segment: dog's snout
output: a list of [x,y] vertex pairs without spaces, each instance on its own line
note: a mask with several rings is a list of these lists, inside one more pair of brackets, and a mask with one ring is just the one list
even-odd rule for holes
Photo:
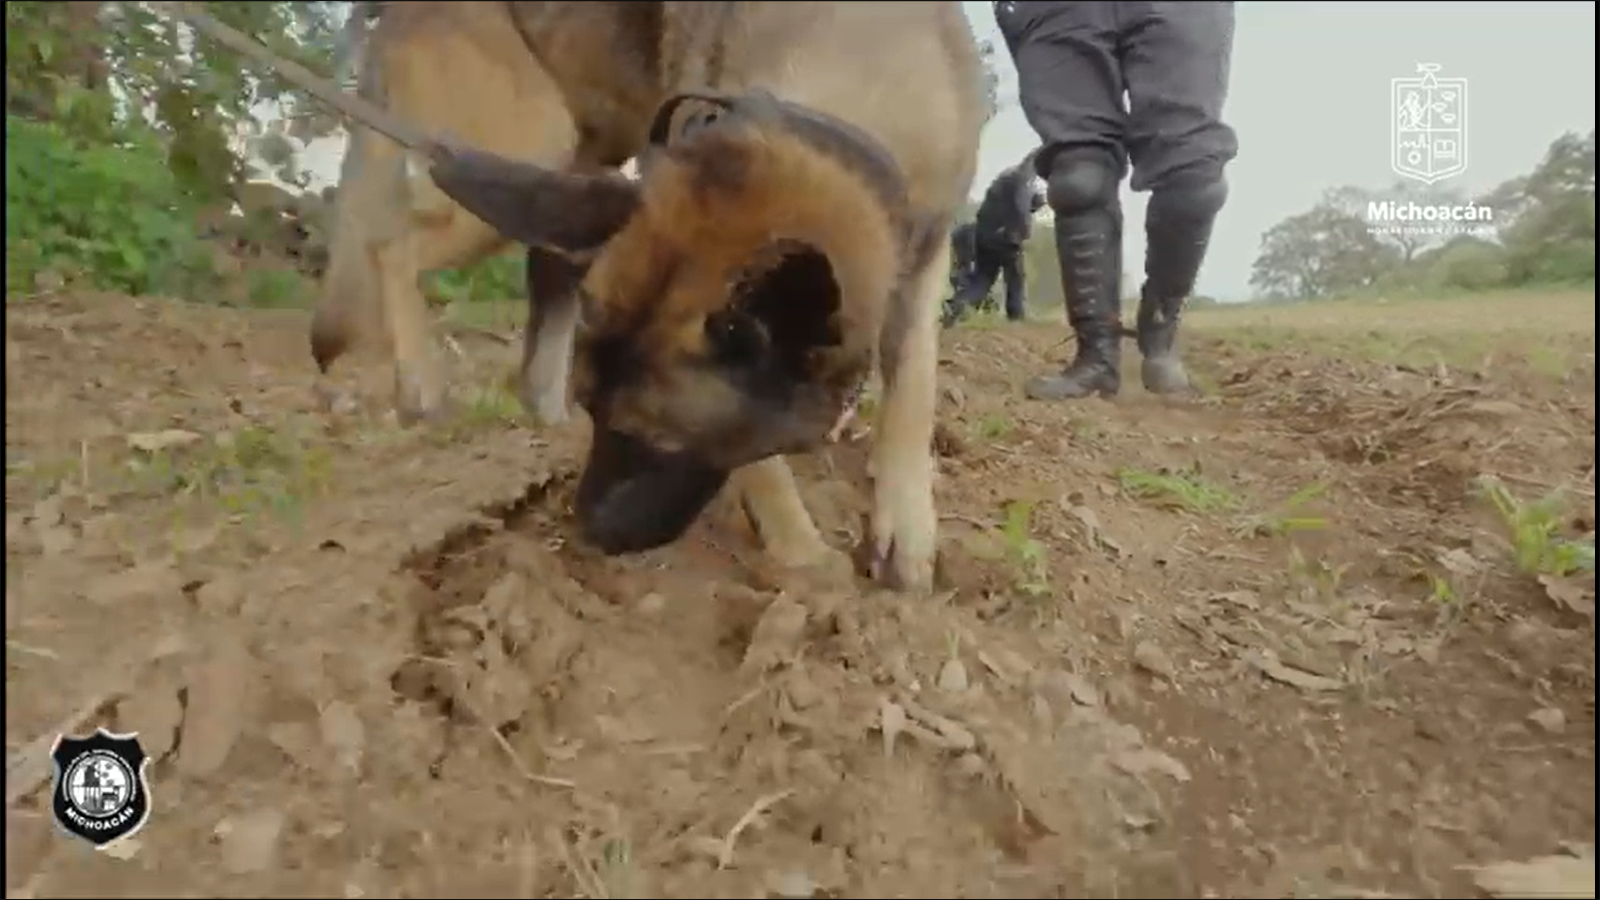
[[688,454],[663,452],[628,436],[597,426],[589,457],[577,491],[576,510],[582,539],[606,555],[638,553],[669,544],[684,534],[725,483],[728,472],[703,464]]

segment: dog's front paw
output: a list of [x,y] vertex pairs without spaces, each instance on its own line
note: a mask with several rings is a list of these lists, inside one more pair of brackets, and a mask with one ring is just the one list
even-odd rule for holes
[[542,426],[553,427],[564,425],[570,418],[569,408],[564,391],[529,389],[522,392],[519,396],[523,408]]
[[571,419],[568,396],[567,378],[564,369],[551,373],[546,366],[529,363],[521,371],[516,394],[524,410],[543,426],[552,427],[563,425]]
[[857,566],[849,553],[833,548],[819,540],[807,546],[774,547],[770,543],[764,548],[752,570],[763,589],[790,590],[850,590],[856,585]]
[[937,547],[937,518],[932,498],[931,481],[903,478],[880,480],[875,489],[875,503],[871,526],[872,553],[870,567],[872,577],[894,590],[907,591],[926,591],[932,588]]
[[786,583],[791,584],[802,583],[813,589],[850,589],[855,583],[855,565],[849,554],[831,547],[824,547],[821,551],[805,559],[778,563]]
[[445,379],[439,366],[434,361],[424,361],[416,363],[397,363],[395,367],[395,410],[400,422],[407,425],[439,420],[449,413],[449,398]]

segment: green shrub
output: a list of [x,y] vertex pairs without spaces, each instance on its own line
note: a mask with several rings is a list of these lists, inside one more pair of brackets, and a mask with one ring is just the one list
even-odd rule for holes
[[135,132],[112,144],[86,145],[73,141],[58,125],[6,116],[6,254],[7,294],[34,292],[41,274],[52,273],[86,286],[135,294],[178,294],[211,276],[210,258],[196,236],[197,210],[180,189],[167,165],[163,148],[149,132]]
[[428,276],[430,281],[429,292],[450,303],[505,301],[524,297],[526,292],[525,271],[526,251],[519,247],[499,254],[468,268],[439,271]]

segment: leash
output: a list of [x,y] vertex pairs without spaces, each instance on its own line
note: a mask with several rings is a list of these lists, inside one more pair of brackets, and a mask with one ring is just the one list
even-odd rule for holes
[[[459,146],[417,128],[353,92],[347,91],[298,63],[276,54],[258,41],[224,23],[194,3],[177,0],[159,0],[150,4],[154,9],[183,22],[218,43],[261,64],[331,107],[350,123],[370,128],[408,149],[421,153],[435,166],[445,166],[484,154]],[[778,102],[762,91],[746,95],[684,93],[671,96],[658,108],[649,130],[649,142],[657,146],[665,145],[671,137],[673,118],[684,103],[697,100],[712,105],[718,112],[759,111]],[[382,3],[356,3],[351,13],[352,22],[346,25],[347,32],[359,26],[352,23],[359,17],[361,28],[380,13]],[[717,116],[702,114],[686,123],[681,130],[710,124]],[[351,60],[340,58],[335,67],[348,67]]]
[[[152,2],[151,6],[181,21],[220,44],[269,68],[286,80],[327,104],[349,121],[381,133],[402,146],[424,154],[437,164],[454,155],[452,148],[357,95],[341,89],[298,63],[280,56],[249,36],[222,22],[192,2]],[[363,14],[364,10],[356,9],[350,15]]]

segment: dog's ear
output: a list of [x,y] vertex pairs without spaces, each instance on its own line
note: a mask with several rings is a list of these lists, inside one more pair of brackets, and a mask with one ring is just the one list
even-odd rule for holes
[[490,153],[454,146],[438,148],[432,155],[431,177],[441,191],[510,240],[579,255],[595,252],[628,221],[641,203],[637,184],[617,174],[577,174],[557,172]]
[[[795,241],[781,241],[764,250],[735,284],[730,304],[723,315],[712,317],[712,339],[720,351],[753,360],[751,354],[780,365],[797,377],[805,377],[811,353],[841,344],[838,314],[843,295],[829,256],[813,246]],[[746,327],[751,323],[760,327],[753,333]]]

